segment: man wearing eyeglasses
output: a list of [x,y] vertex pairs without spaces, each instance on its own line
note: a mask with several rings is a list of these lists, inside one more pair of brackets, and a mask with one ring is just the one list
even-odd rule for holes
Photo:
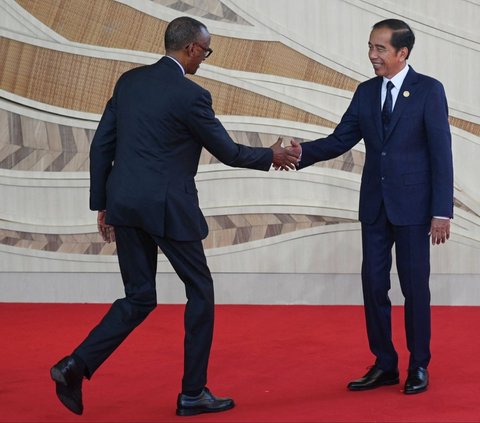
[[127,72],[121,76],[107,105],[92,143],[90,153],[90,209],[98,211],[98,226],[103,239],[108,242],[115,241],[126,297],[115,301],[103,319],[71,354],[51,368],[51,377],[55,381],[57,396],[68,409],[77,414],[83,413],[82,382],[84,377],[90,379],[94,373],[135,327],[139,325],[156,306],[155,280],[157,264],[157,249],[161,249],[185,285],[187,300],[185,315],[184,369],[181,392],[178,396],[176,413],[181,416],[229,410],[235,405],[232,399],[215,397],[207,388],[207,369],[213,333],[214,311],[213,281],[207,264],[201,240],[207,236],[208,227],[200,208],[194,179],[203,147],[227,165],[268,171],[272,165],[285,169],[296,167],[298,154],[282,148],[279,141],[269,148],[254,148],[234,143],[215,116],[210,93],[184,76],[195,73],[201,64],[212,52],[208,30],[203,24],[189,17],[174,19],[168,26],[165,35],[166,56],[153,65],[140,67]]

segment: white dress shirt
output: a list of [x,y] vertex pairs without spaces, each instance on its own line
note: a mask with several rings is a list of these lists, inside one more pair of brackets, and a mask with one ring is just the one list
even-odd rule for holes
[[410,68],[408,63],[403,69],[392,78],[390,80],[384,77],[383,78],[381,93],[381,102],[382,108],[386,97],[386,86],[388,81],[391,81],[395,86],[391,89],[392,99],[392,111],[393,111],[400,89],[407,74]]

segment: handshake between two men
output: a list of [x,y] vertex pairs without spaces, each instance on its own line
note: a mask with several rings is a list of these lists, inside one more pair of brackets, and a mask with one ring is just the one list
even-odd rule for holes
[[295,170],[301,158],[301,153],[302,149],[299,143],[292,139],[289,146],[285,147],[282,147],[283,140],[281,137],[270,147],[273,152],[273,158],[272,163],[275,170]]

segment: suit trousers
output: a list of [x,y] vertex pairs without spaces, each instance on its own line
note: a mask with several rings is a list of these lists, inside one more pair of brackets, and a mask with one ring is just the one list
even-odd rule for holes
[[181,386],[183,391],[194,391],[202,389],[206,384],[207,370],[213,335],[214,313],[214,293],[212,277],[209,270],[201,241],[177,241],[152,235],[139,228],[116,226],[115,230],[118,259],[126,296],[115,301],[105,316],[73,353],[84,361],[87,369],[85,377],[89,378],[122,342],[148,315],[157,305],[155,281],[157,266],[158,247],[162,250],[185,286],[187,299],[184,317],[185,336],[184,341],[184,373]]
[[389,220],[385,209],[382,205],[379,216],[373,224],[362,223],[362,247],[363,251],[362,274],[362,283],[367,331],[370,349],[376,357],[376,365],[387,372],[398,367],[398,356],[392,341],[391,316],[391,303],[388,293],[391,287],[390,274],[392,263],[392,248],[395,243],[396,264],[402,293],[404,297],[404,317],[407,345],[410,355],[408,368],[427,367],[431,357],[430,348],[431,327],[429,278],[430,272],[430,249],[429,234],[430,224],[403,226],[395,226]]

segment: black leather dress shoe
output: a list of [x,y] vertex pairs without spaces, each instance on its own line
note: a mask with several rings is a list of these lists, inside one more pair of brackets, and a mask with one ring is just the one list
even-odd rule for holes
[[84,368],[77,363],[72,357],[68,356],[61,360],[54,366],[51,368],[50,372],[51,378],[56,382],[56,394],[60,401],[71,411],[76,414],[80,415],[83,413],[82,390],[82,383],[84,375]]
[[429,382],[428,371],[424,367],[419,367],[408,371],[408,375],[407,379],[405,383],[404,392],[406,394],[415,394],[423,392],[427,390]]
[[399,384],[399,373],[397,369],[390,371],[385,371],[381,369],[375,365],[370,368],[370,370],[361,378],[353,381],[348,384],[347,388],[352,391],[359,391],[373,389],[381,386]]
[[189,416],[204,413],[219,412],[228,410],[234,407],[234,401],[229,398],[221,398],[215,397],[206,386],[198,396],[190,396],[182,394],[178,394],[176,414],[180,416]]

